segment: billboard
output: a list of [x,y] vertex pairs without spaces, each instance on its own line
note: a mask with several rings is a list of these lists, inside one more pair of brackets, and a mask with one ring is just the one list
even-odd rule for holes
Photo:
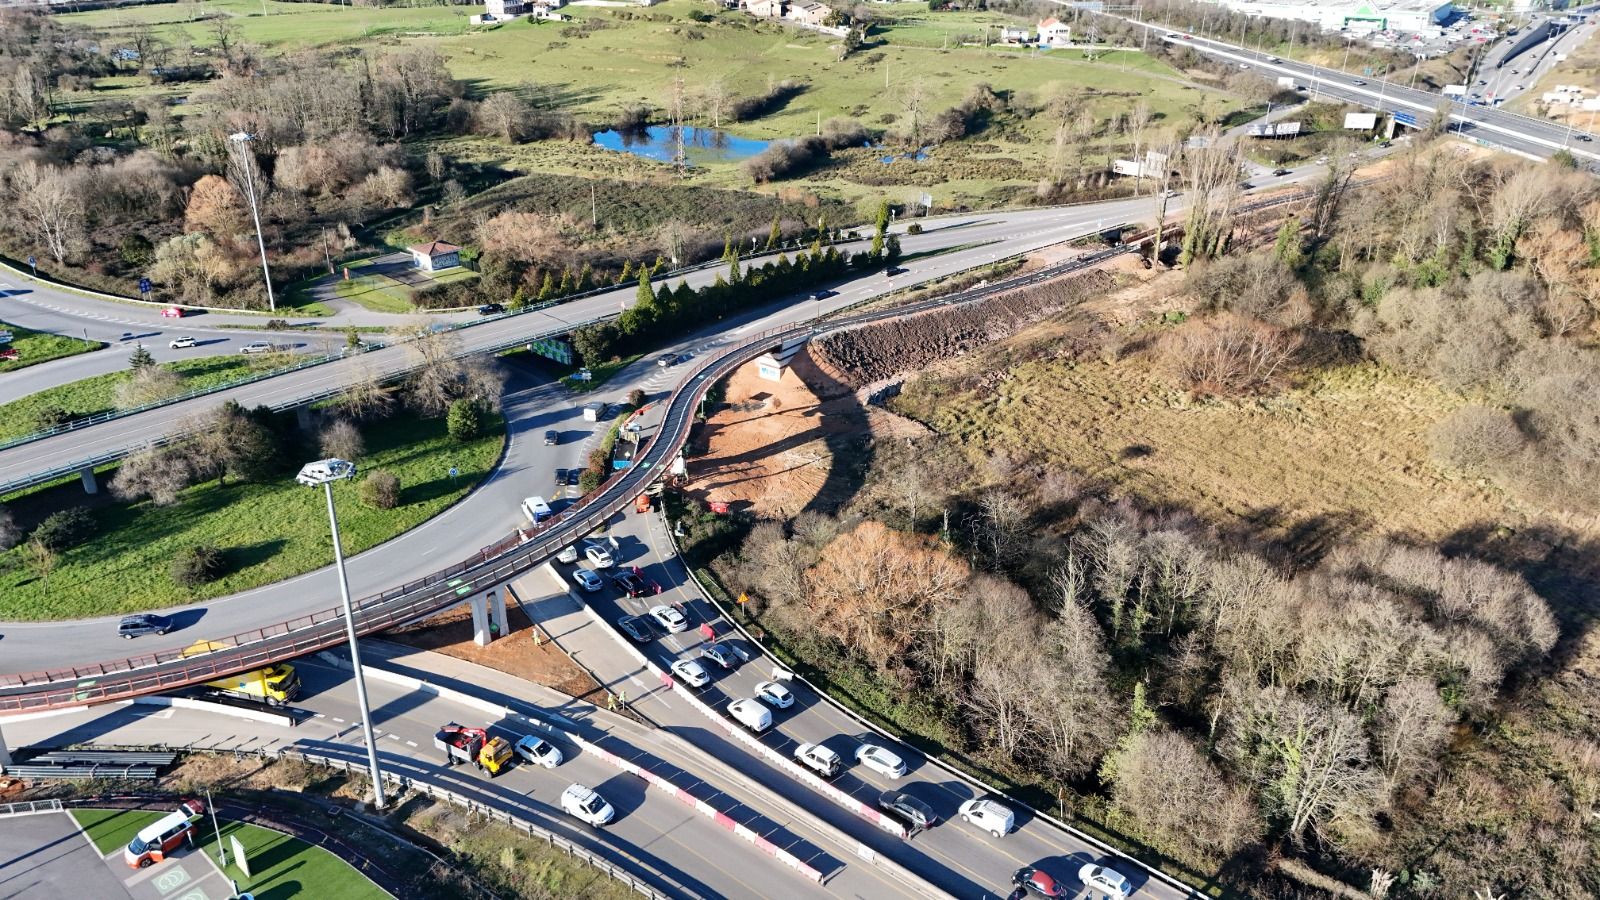
[[1376,113],[1347,113],[1344,120],[1344,128],[1348,130],[1370,130],[1376,127]]
[[1282,122],[1284,123],[1251,124],[1247,130],[1248,136],[1268,138],[1291,137],[1298,135],[1301,128],[1301,122]]
[[1142,176],[1143,172],[1143,166],[1138,161],[1120,159],[1112,161],[1112,172],[1117,175],[1128,176]]
[[1450,96],[1455,97],[1464,96],[1466,92],[1466,84],[1451,84],[1443,86],[1442,93],[1445,96]]

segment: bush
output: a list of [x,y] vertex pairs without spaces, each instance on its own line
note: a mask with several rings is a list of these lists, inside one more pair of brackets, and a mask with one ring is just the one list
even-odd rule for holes
[[371,473],[361,482],[359,490],[362,502],[376,509],[392,509],[399,505],[401,488],[399,478],[391,472],[378,470]]
[[447,432],[455,440],[462,443],[470,442],[483,434],[483,415],[477,400],[464,398],[453,401],[449,407],[447,417]]
[[812,135],[799,138],[792,141],[782,141],[773,143],[765,150],[747,160],[744,165],[747,173],[757,184],[802,174],[828,158],[828,143],[824,138]]
[[85,507],[74,507],[51,514],[33,531],[31,538],[50,550],[57,551],[68,549],[83,542],[95,531],[96,524],[89,510]]
[[123,238],[119,245],[119,254],[123,262],[131,268],[142,271],[148,268],[154,260],[154,247],[150,240],[141,234],[131,233]]
[[8,550],[17,544],[21,536],[21,530],[16,524],[13,516],[8,509],[0,506],[0,551]]
[[56,406],[46,406],[37,410],[33,418],[34,429],[40,431],[52,429],[71,422],[76,416],[62,407]]
[[627,395],[627,404],[636,410],[644,405],[646,398],[645,392],[639,388],[635,388]]
[[1437,460],[1452,467],[1476,473],[1487,473],[1520,453],[1527,441],[1509,412],[1480,406],[1467,406],[1457,410],[1435,425],[1430,434],[1431,451]]
[[584,469],[580,476],[579,485],[581,493],[586,495],[597,489],[604,480],[604,474],[602,470],[591,466]]
[[221,550],[213,545],[200,544],[183,549],[172,562],[170,572],[173,581],[181,587],[194,587],[214,581],[223,574],[225,567],[225,559]]
[[920,234],[923,232],[923,228],[920,223],[914,222],[908,226],[907,231],[910,234]]

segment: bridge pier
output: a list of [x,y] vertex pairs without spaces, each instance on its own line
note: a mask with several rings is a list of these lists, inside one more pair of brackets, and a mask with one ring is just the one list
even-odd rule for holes
[[3,732],[0,732],[0,768],[12,766],[13,762],[8,746],[5,741]]
[[474,637],[474,641],[480,646],[486,646],[495,639],[508,633],[509,629],[508,624],[505,599],[503,590],[493,590],[477,595],[468,601],[471,609]]
[[80,470],[80,476],[85,492],[90,495],[94,495],[98,493],[99,488],[97,479],[94,468],[91,467]]

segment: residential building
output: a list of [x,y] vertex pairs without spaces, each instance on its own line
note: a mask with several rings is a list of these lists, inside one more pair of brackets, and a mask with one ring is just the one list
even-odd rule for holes
[[1041,46],[1054,47],[1071,45],[1071,26],[1054,17],[1050,17],[1038,23],[1038,41]]
[[429,272],[433,272],[460,266],[460,247],[446,242],[434,241],[424,244],[415,245],[408,248],[413,258],[414,264],[418,269]]
[[1000,32],[1000,42],[1007,44],[1021,44],[1030,43],[1032,35],[1029,29],[1022,27],[1003,26]]
[[770,18],[781,18],[784,13],[784,5],[783,0],[745,0],[745,9],[751,14],[759,17]]
[[811,0],[803,0],[790,4],[787,14],[787,18],[802,24],[814,26],[822,26],[832,13],[832,9],[825,4]]

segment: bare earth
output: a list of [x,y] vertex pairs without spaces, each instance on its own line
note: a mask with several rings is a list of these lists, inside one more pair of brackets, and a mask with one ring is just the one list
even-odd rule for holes
[[437,652],[501,671],[555,689],[575,698],[593,703],[604,703],[604,693],[588,674],[547,638],[535,646],[529,620],[516,605],[508,604],[508,618],[511,632],[482,648],[474,642],[470,610],[464,605],[427,619],[417,625],[385,634],[387,639],[413,647]]

